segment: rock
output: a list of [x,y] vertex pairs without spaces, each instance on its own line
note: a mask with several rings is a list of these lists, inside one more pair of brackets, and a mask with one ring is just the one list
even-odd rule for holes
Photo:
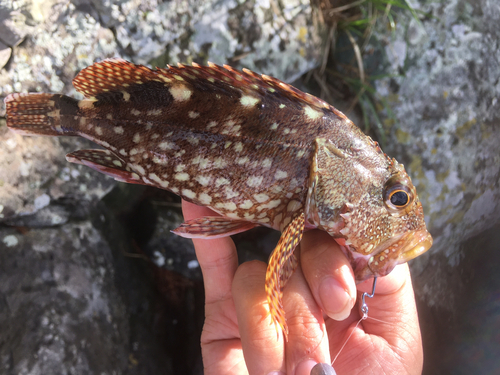
[[[22,227],[0,229],[0,329],[3,333],[0,348],[0,365],[5,373],[75,373],[135,374],[154,373],[200,373],[201,357],[198,340],[203,315],[195,316],[194,298],[200,299],[202,293],[174,275],[160,273],[148,262],[125,254],[134,254],[133,242],[108,209],[100,203],[86,219],[54,227],[39,229]],[[176,289],[178,293],[168,295],[158,288],[162,285]]]
[[[10,47],[18,46],[23,40],[31,28],[26,22],[26,17],[21,11],[13,9],[9,9],[0,4],[0,41],[4,45]],[[4,66],[0,65],[0,69]]]
[[[291,81],[318,64],[321,52],[320,32],[313,21],[314,17],[308,2],[304,0],[286,0],[277,5],[273,2],[237,2],[233,0],[200,2],[193,0],[182,2],[169,2],[129,0],[116,4],[87,1],[76,1],[69,3],[54,0],[42,3],[20,2],[17,6],[22,9],[33,25],[22,30],[25,34],[29,29],[29,37],[23,45],[17,48],[8,68],[0,74],[0,96],[13,92],[34,91],[47,91],[74,94],[70,81],[78,71],[98,60],[110,57],[124,57],[136,63],[157,65],[163,67],[168,63],[196,61],[204,64],[208,60],[222,64],[232,62],[235,67],[245,67]],[[10,24],[16,12],[12,9],[1,8],[4,22],[0,24]],[[3,41],[8,46],[16,45]]]
[[[64,155],[73,150],[83,148],[93,148],[92,143],[82,139],[62,140],[53,138],[37,137],[23,137],[8,130],[4,119],[0,119],[0,136],[2,144],[0,148],[0,183],[2,187],[0,191],[0,222],[12,225],[23,225],[36,227],[58,225],[66,222],[80,201],[85,201],[89,204],[103,197],[116,183],[113,179],[78,165],[70,164],[65,161]],[[48,201],[46,205],[41,203],[44,196]]]
[[3,43],[0,40],[0,69],[4,67],[10,59],[12,52],[11,48],[7,46]]
[[[497,243],[495,238],[500,222],[500,154],[498,150],[499,141],[500,107],[497,102],[500,95],[500,50],[498,41],[500,36],[500,11],[496,3],[486,0],[472,2],[457,0],[435,2],[426,0],[412,3],[423,16],[418,23],[412,17],[399,15],[395,32],[389,39],[385,30],[375,32],[375,37],[384,41],[399,63],[386,63],[394,77],[377,80],[376,85],[378,94],[389,102],[394,118],[388,120],[388,141],[384,151],[404,163],[417,189],[424,208],[428,227],[434,238],[434,244],[430,251],[410,263],[421,316],[426,352],[426,373],[487,372],[500,371],[493,352],[477,349],[490,346],[479,332],[484,332],[483,322],[472,317],[479,312],[473,305],[486,306],[477,300],[471,286],[477,285],[484,298],[491,301],[498,293],[497,272],[485,264],[492,262],[491,244]],[[492,327],[498,326],[499,318],[489,309],[481,312],[482,320]],[[468,355],[455,355],[458,346],[466,344],[477,356],[473,366]],[[483,261],[482,274],[476,272],[474,280],[463,275],[471,272],[470,264],[480,265],[478,257]],[[478,279],[489,280],[491,288],[486,288]]]
[[[419,194],[434,241],[431,251],[411,263],[419,285],[419,291],[430,305],[448,306],[453,296],[446,285],[446,278],[435,262],[445,262],[447,267],[455,267],[462,261],[466,251],[461,245],[468,239],[485,231],[499,221],[500,191],[497,184],[500,173],[500,157],[498,151],[500,135],[495,129],[500,121],[500,106],[495,105],[500,92],[500,85],[490,78],[500,75],[499,53],[497,38],[500,31],[495,25],[500,21],[500,12],[488,1],[479,1],[475,8],[466,1],[456,0],[444,3],[425,2],[419,6],[420,10],[434,16],[422,22],[423,28],[410,18],[398,24],[398,29],[388,48],[395,43],[406,43],[406,34],[410,35],[410,42],[406,51],[404,76],[377,81],[378,92],[390,100],[396,123],[390,128],[387,152],[405,163]],[[482,21],[483,14],[490,22]]]
[[93,372],[112,374],[125,372],[130,364],[129,356],[134,355],[129,316],[121,291],[115,285],[115,266],[111,249],[89,221],[47,229],[31,229],[19,232],[14,229],[1,229],[0,260],[1,269],[0,278],[0,328],[2,332],[0,363],[3,373],[40,373],[44,374],[71,373],[77,374]]

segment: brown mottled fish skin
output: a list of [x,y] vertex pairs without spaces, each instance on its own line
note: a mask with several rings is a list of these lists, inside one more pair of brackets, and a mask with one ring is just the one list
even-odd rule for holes
[[67,155],[68,161],[87,165],[122,181],[149,185],[169,190],[196,204],[210,207],[222,216],[196,219],[183,224],[174,232],[182,236],[211,238],[231,235],[261,224],[282,231],[282,236],[271,257],[266,278],[266,289],[273,321],[281,327],[286,339],[287,329],[282,303],[282,290],[298,263],[293,253],[306,228],[316,227],[326,231],[335,238],[350,261],[358,281],[387,274],[396,266],[425,252],[432,245],[432,238],[426,230],[422,208],[415,190],[402,165],[387,157],[373,140],[364,134],[340,112],[325,102],[271,77],[210,64],[207,68],[196,64],[153,70],[121,60],[112,59],[97,63],[81,71],[73,81],[75,88],[86,97],[79,101],[63,95],[45,94],[12,94],[5,99],[8,127],[22,134],[82,136],[102,146],[106,150],[79,150]]

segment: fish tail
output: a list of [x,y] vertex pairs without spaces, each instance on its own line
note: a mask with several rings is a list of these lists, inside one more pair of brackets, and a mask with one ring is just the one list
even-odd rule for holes
[[7,120],[7,126],[13,131],[22,135],[43,135],[48,136],[71,135],[77,135],[73,130],[61,125],[61,114],[76,114],[78,107],[78,102],[71,98],[63,95],[59,95],[42,93],[15,93],[7,96],[4,101],[6,106]]

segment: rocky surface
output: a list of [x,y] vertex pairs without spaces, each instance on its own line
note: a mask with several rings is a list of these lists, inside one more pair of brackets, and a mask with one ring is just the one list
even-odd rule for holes
[[388,72],[396,76],[376,81],[377,94],[388,101],[394,115],[386,124],[389,130],[386,151],[405,164],[419,193],[434,242],[431,250],[411,263],[427,345],[427,373],[494,373],[500,371],[500,364],[493,353],[500,349],[500,341],[486,332],[499,326],[497,298],[500,292],[497,272],[488,265],[498,260],[498,229],[500,225],[500,154],[497,149],[500,142],[500,106],[498,102],[500,95],[500,9],[498,2],[489,0],[471,1],[459,0],[441,1],[413,0],[412,4],[422,15],[420,24],[410,17],[399,17],[395,33],[385,39],[385,48],[392,64]]
[[[34,138],[17,136],[5,129],[3,102],[0,106],[0,335],[0,372],[8,374],[84,373],[95,374],[201,373],[198,339],[203,317],[200,275],[191,243],[168,233],[181,220],[178,203],[173,196],[140,186],[126,186],[84,167],[67,163],[64,158],[66,152],[89,147],[89,142],[75,138]],[[494,0],[410,1],[419,12],[419,21],[400,12],[394,33],[377,30],[373,47],[383,52],[383,70],[393,75],[376,81],[377,95],[388,103],[394,117],[387,116],[385,151],[405,164],[419,192],[436,245],[427,254],[411,262],[426,348],[426,373],[494,373],[500,366],[496,358],[499,348],[498,294],[500,289],[495,264],[498,257],[500,159],[499,155],[500,89],[500,9]],[[119,3],[95,1],[0,1],[0,100],[11,92],[46,91],[75,94],[70,81],[81,68],[107,57],[118,56],[153,66],[184,61],[227,63],[291,80],[317,65],[321,55],[321,33],[307,0],[271,1],[123,1]],[[240,259],[265,258],[277,240],[276,231],[238,235]],[[257,245],[249,237],[259,237]]]
[[[386,48],[396,54],[395,58],[399,63],[393,73],[404,72],[404,75],[377,83],[378,93],[390,100],[396,120],[390,130],[389,152],[400,156],[409,169],[426,211],[427,220],[435,239],[433,249],[427,256],[420,258],[413,263],[414,270],[420,273],[437,259],[436,254],[443,256],[450,267],[458,265],[465,255],[461,245],[464,241],[486,230],[499,221],[500,193],[498,183],[500,176],[500,156],[498,149],[500,134],[497,130],[500,120],[500,107],[497,103],[500,93],[500,52],[498,39],[500,31],[497,25],[500,20],[500,10],[495,2],[487,1],[471,2],[455,0],[441,3],[431,2],[416,2],[417,8],[429,15],[422,27],[413,20],[399,25],[398,31]],[[430,304],[449,304],[447,289],[440,290],[439,283],[433,285],[427,281],[422,291]]]

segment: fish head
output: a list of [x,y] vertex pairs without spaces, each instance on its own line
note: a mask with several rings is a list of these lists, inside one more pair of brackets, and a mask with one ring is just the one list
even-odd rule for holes
[[337,239],[351,262],[357,283],[375,276],[384,276],[391,272],[396,265],[404,263],[424,253],[431,247],[433,240],[426,227],[422,205],[418,197],[416,190],[403,166],[394,160],[388,177],[377,186],[370,190],[355,204],[346,204],[340,215],[343,220],[343,228],[339,231],[343,237]]

